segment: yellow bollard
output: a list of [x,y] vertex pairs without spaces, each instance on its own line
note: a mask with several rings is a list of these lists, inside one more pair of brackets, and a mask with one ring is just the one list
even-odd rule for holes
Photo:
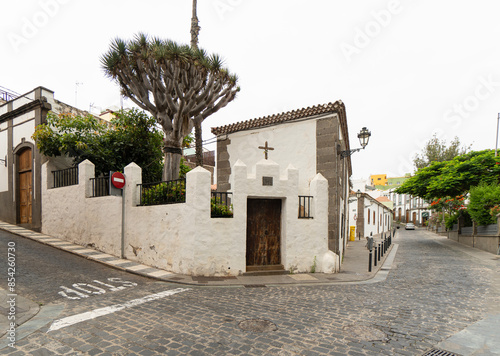
[[355,226],[350,226],[350,241],[355,241]]

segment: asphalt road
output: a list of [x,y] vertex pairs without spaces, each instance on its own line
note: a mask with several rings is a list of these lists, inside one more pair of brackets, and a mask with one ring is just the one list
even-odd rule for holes
[[[500,294],[498,289],[500,261],[492,257],[479,258],[461,249],[441,243],[434,235],[421,230],[407,231],[401,230],[394,242],[398,247],[393,267],[385,280],[377,283],[254,288],[226,288],[188,287],[156,282],[110,269],[92,262],[56,251],[19,238],[20,294],[48,302],[65,303],[65,309],[57,318],[17,343],[15,348],[1,351],[15,355],[305,355],[420,355],[479,322],[500,314]],[[61,284],[72,289],[84,288],[89,296],[72,300],[60,295]],[[108,284],[125,287],[115,291],[101,283],[114,277],[122,278]],[[499,347],[478,354],[500,354]],[[2,235],[0,242],[5,245],[13,236]],[[104,294],[91,294],[100,291],[94,287],[106,289]],[[498,330],[499,325],[489,323],[489,328]],[[485,348],[495,348],[493,344],[485,344]]]
[[[45,305],[50,303],[75,302],[83,298],[104,299],[115,293],[126,293],[128,289],[140,287],[153,281],[152,280],[132,274],[125,273],[101,264],[16,235],[0,230],[0,271],[4,271],[5,278],[7,277],[8,247],[15,243],[15,269],[16,289],[17,293],[39,304]],[[6,289],[6,279],[1,288]]]

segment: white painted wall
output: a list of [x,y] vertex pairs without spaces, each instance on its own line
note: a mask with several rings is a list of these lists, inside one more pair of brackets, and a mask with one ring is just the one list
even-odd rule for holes
[[264,158],[264,151],[257,147],[262,146],[268,141],[268,145],[275,149],[269,152],[269,158],[276,162],[280,165],[283,171],[289,164],[293,164],[300,172],[299,181],[300,189],[307,189],[309,183],[314,177],[316,173],[316,161],[315,156],[311,156],[311,152],[316,152],[316,120],[307,120],[300,122],[287,123],[256,129],[236,132],[229,135],[231,142],[228,146],[229,160],[232,168],[238,159],[244,160],[248,167],[254,167],[260,160]]
[[13,142],[15,146],[21,143],[22,138],[24,138],[26,142],[30,142],[34,144],[35,143],[33,139],[31,137],[33,134],[35,130],[35,121],[33,117],[33,120],[31,120],[20,125],[16,126],[13,127]]
[[[154,206],[138,206],[140,191],[137,186],[141,181],[141,168],[132,163],[125,168],[126,183],[125,192],[125,257],[149,265],[182,274],[211,276],[238,275],[246,271],[246,210],[248,198],[277,198],[283,200],[282,215],[282,263],[286,269],[298,272],[309,272],[316,259],[316,272],[335,272],[337,268],[333,254],[328,248],[328,183],[319,173],[304,190],[313,197],[312,211],[314,219],[298,219],[299,171],[290,166],[280,174],[280,165],[269,160],[260,160],[252,172],[248,172],[245,164],[238,160],[233,167],[233,204],[234,218],[210,218],[210,172],[200,167],[188,172],[186,179],[186,203]],[[42,232],[83,245],[93,245],[96,249],[119,256],[121,249],[121,197],[89,198],[91,191],[90,179],[94,174],[94,167],[88,160],[80,164],[79,185],[48,190],[51,168],[50,163],[43,164],[42,179],[42,195],[44,207],[42,217]],[[271,187],[262,187],[262,176],[272,176],[275,184]]]
[[[382,204],[377,203],[376,201],[369,198],[364,198],[364,237],[370,236],[371,233],[374,236],[391,230],[392,224],[392,211],[387,207]],[[351,195],[351,201],[349,204],[349,226],[356,226],[356,220],[359,215],[358,206],[358,199]],[[368,222],[368,209],[370,214],[369,223]],[[374,221],[373,212],[375,212],[375,224]],[[358,232],[356,229],[356,239]],[[356,219],[354,219],[355,215]]]
[[14,110],[24,105],[29,103],[35,99],[35,95],[34,91],[33,91],[26,94],[15,99],[12,103],[13,110]]
[[89,245],[93,246],[98,250],[119,256],[120,252],[121,222],[121,197],[105,197],[91,198],[91,184],[89,179],[94,177],[94,165],[87,160],[79,165],[79,185],[50,189],[51,171],[56,168],[49,162],[42,165],[42,200],[43,204],[42,215],[42,232],[49,235],[66,239],[72,242],[85,246]]
[[[0,192],[4,192],[8,190],[8,167],[6,167],[4,162],[0,160]],[[7,154],[8,150],[8,139],[7,130],[3,131],[0,131],[0,158],[2,159],[6,159]]]

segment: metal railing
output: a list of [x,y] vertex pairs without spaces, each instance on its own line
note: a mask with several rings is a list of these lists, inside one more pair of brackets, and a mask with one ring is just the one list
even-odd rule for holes
[[60,170],[52,171],[53,177],[53,188],[66,187],[64,186],[78,185],[78,167],[72,167],[70,168]]
[[232,193],[230,192],[211,192],[211,218],[232,218],[233,214],[231,201],[231,197]]
[[311,202],[313,197],[311,196],[299,196],[299,205],[298,218],[305,219],[311,219],[313,218],[311,214]]
[[139,184],[140,188],[140,206],[160,205],[167,204],[184,203],[186,196],[186,180],[184,179],[158,182],[151,183]]
[[109,186],[109,181],[110,177],[108,176],[102,176],[104,177],[89,178],[92,183],[92,197],[99,197],[106,196],[110,195]]
[[1,89],[0,90],[0,100],[2,100],[6,102],[10,101],[17,98],[19,95],[9,92],[5,91]]

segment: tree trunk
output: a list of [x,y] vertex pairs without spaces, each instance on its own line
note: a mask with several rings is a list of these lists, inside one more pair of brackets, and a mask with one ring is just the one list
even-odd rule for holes
[[194,49],[198,49],[198,36],[200,29],[198,20],[196,12],[197,12],[197,0],[193,0],[192,10],[191,29],[191,47]]
[[202,128],[201,121],[199,124],[196,120],[195,123],[195,145],[196,151],[195,149],[196,157],[196,166],[203,166],[203,159],[202,138]]
[[179,178],[180,163],[182,154],[177,152],[171,152],[174,151],[169,149],[171,148],[166,148],[164,155],[164,167],[163,169],[162,180],[165,181],[180,179]]
[[[202,138],[202,125],[201,121],[196,120],[194,125],[195,129],[195,142],[196,166],[203,166],[203,161]],[[197,10],[197,0],[193,0],[192,10],[191,31],[191,47],[194,49],[198,49],[198,36],[200,29],[198,25]]]

